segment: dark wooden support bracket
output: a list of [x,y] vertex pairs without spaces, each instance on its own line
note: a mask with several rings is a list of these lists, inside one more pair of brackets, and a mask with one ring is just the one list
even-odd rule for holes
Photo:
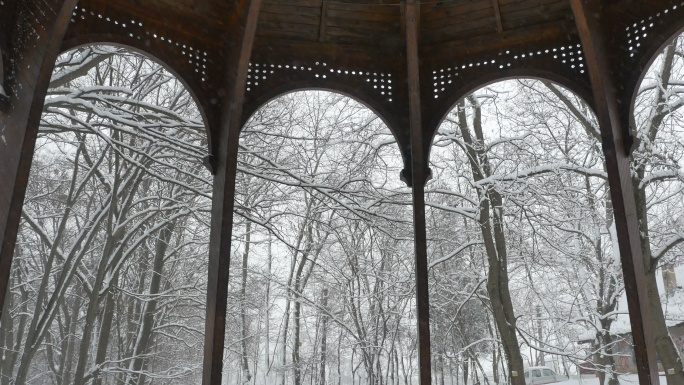
[[415,254],[416,294],[419,364],[419,373],[420,385],[431,385],[431,360],[430,337],[428,269],[427,252],[424,185],[427,180],[427,168],[423,142],[419,61],[419,3],[414,0],[408,0],[406,4],[405,12],[408,92],[410,134],[411,142],[413,205]]
[[216,159],[208,159],[208,165],[213,169],[214,179],[209,260],[208,283],[203,370],[203,385],[220,385],[222,379],[229,272],[237,165],[239,137],[241,130],[242,113],[248,68],[257,24],[261,0],[242,0],[237,2],[232,24],[226,32],[225,62],[226,76],[221,93],[226,95],[218,107],[220,112],[211,116],[220,116],[220,121],[208,124],[218,125],[219,143],[218,155]]
[[37,16],[31,18],[17,17],[11,38],[15,44],[9,52],[13,68],[6,68],[4,80],[10,80],[4,85],[13,91],[9,96],[9,105],[6,112],[0,113],[0,318],[5,300],[20,217],[44,101],[57,56],[77,0],[39,0],[19,2],[17,12]]
[[[571,0],[571,4],[584,51],[587,68],[590,76],[597,115],[601,130],[610,188],[629,311],[640,385],[659,384],[654,335],[650,326],[652,317],[648,303],[643,256],[641,248],[636,205],[631,177],[629,153],[625,145],[622,127],[630,122],[621,121],[616,90],[616,80],[612,68],[616,68],[619,59],[614,47],[609,47],[606,26],[608,20],[602,17],[601,0]],[[611,52],[617,56],[611,60]]]

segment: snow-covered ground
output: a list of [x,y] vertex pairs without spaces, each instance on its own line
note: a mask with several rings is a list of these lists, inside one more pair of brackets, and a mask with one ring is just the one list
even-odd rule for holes
[[[584,375],[580,377],[578,376],[571,376],[571,378],[560,382],[554,383],[554,385],[599,385],[599,380],[596,376],[592,375]],[[637,374],[630,374],[628,375],[623,375],[619,376],[619,380],[622,385],[638,385],[639,383]],[[666,384],[665,376],[660,376],[660,384]]]

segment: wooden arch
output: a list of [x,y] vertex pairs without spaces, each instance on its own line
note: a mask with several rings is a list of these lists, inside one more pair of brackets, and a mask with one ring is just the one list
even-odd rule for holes
[[644,44],[646,48],[643,53],[639,56],[635,72],[630,73],[629,79],[625,88],[627,91],[624,95],[621,103],[628,107],[623,113],[630,123],[631,130],[635,129],[632,121],[634,108],[639,89],[644,78],[653,63],[657,58],[670,43],[684,32],[684,19],[677,19],[670,23],[663,23],[660,27],[658,31],[652,34],[651,40]]
[[309,81],[289,81],[284,83],[279,87],[275,87],[270,89],[266,92],[247,98],[244,108],[243,115],[243,126],[253,114],[266,104],[275,99],[286,94],[299,91],[312,90],[322,90],[337,93],[348,97],[360,103],[370,109],[375,115],[379,117],[388,128],[394,137],[396,141],[400,151],[405,169],[411,167],[410,160],[410,138],[404,135],[405,131],[406,122],[399,117],[391,115],[382,102],[364,92],[359,89],[344,83],[334,82],[322,82],[318,83]]
[[505,70],[498,74],[493,73],[489,73],[466,82],[441,103],[432,120],[425,124],[432,130],[432,134],[428,142],[431,146],[433,138],[440,126],[457,103],[472,93],[491,84],[507,80],[516,79],[529,79],[546,80],[562,86],[584,100],[593,109],[593,96],[590,89],[585,85],[578,84],[573,80],[555,73],[542,69],[514,69],[510,70]]

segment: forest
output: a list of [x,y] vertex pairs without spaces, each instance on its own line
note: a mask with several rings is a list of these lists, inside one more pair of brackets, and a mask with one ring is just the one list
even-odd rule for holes
[[[13,262],[10,289],[0,321],[0,384],[102,385],[107,384],[198,384],[201,378],[213,175],[201,164],[208,147],[205,125],[196,104],[182,83],[152,58],[115,46],[85,46],[59,55],[46,99]],[[580,365],[590,365],[602,385],[617,385],[633,363],[628,314],[600,134],[593,112],[580,97],[544,79],[508,79],[480,88],[454,106],[434,137],[430,155],[431,179],[426,186],[432,372],[435,385],[509,384],[508,370],[544,365],[565,376],[577,375]],[[399,178],[403,163],[395,138],[382,120],[366,106],[346,96],[322,90],[292,92],[271,100],[250,117],[241,134],[233,230],[223,384],[332,385],[406,385],[418,383],[412,192]],[[684,37],[678,37],[663,50],[644,77],[632,113],[639,146],[632,157],[632,171],[658,356],[664,370],[673,368],[667,384],[683,384],[684,304],[684,236]]]

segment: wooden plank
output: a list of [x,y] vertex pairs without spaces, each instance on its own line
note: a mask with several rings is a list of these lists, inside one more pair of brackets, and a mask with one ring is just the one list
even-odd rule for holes
[[362,17],[362,14],[394,15],[399,16],[400,3],[388,3],[383,5],[379,4],[375,5],[370,2],[366,2],[359,4],[343,4],[339,2],[330,2],[329,9],[331,11],[347,11],[357,13]]
[[264,7],[275,4],[278,5],[301,6],[310,7],[315,7],[320,8],[323,2],[322,0],[266,0],[268,1],[263,1],[261,6]]
[[630,156],[624,144],[622,125],[628,125],[630,122],[620,122],[620,117],[613,70],[609,56],[611,39],[602,27],[601,8],[601,0],[570,0],[584,52],[585,63],[589,72],[595,103],[595,110],[600,126],[613,210],[630,317],[631,327],[640,384],[659,384],[659,378],[656,357],[656,348],[652,325],[651,311],[648,302],[648,289],[646,283],[637,211],[631,175]]
[[437,30],[430,29],[425,32],[431,32],[435,35],[450,36],[457,36],[468,31],[478,31],[478,34],[487,33],[491,33],[496,31],[496,22],[491,12],[488,12],[484,17],[445,26]]
[[308,36],[313,36],[318,37],[319,27],[317,24],[302,24],[282,22],[268,21],[260,20],[258,24],[259,32],[260,33],[263,31],[286,32],[295,33],[299,35]]
[[508,29],[512,29],[529,27],[538,24],[543,24],[556,21],[567,20],[572,20],[572,14],[566,10],[562,10],[564,11],[551,12],[529,17],[510,20],[504,19],[503,24],[503,28]]
[[259,18],[259,24],[266,21],[270,22],[303,24],[314,25],[318,26],[321,18],[317,16],[298,14],[291,14],[273,13],[261,11]]
[[558,9],[559,6],[570,11],[571,9],[569,5],[566,1],[555,0],[531,1],[527,1],[504,4],[500,2],[500,7],[502,14],[507,15],[519,12],[522,12],[527,15],[532,15],[552,9]]
[[384,47],[382,48],[392,47],[398,49],[401,45],[401,38],[386,37],[383,39],[379,39],[375,36],[371,36],[367,34],[364,36],[354,36],[328,35],[328,42],[337,44],[352,45],[357,45],[361,47]]
[[283,39],[290,40],[296,42],[313,42],[318,41],[317,35],[312,34],[306,35],[299,32],[293,31],[272,30],[262,29],[258,29],[256,35],[256,36],[263,39],[267,38],[272,39]]
[[236,7],[237,21],[230,30],[225,31],[233,43],[225,53],[225,69],[226,77],[223,86],[227,92],[216,109],[209,114],[208,124],[220,126],[214,128],[220,132],[217,149],[207,163],[212,165],[214,176],[207,290],[207,301],[202,385],[221,385],[222,377],[229,275],[233,221],[233,214],[239,138],[244,95],[250,57],[255,36],[261,0],[241,0]]
[[[369,38],[368,30],[355,29],[347,28],[341,28],[332,26],[328,26],[327,31],[328,36],[332,38],[333,37],[340,37],[344,36],[348,37],[365,38]],[[387,34],[386,37],[391,37],[391,34]],[[376,39],[379,36],[375,36]]]
[[418,339],[419,385],[432,385],[431,374],[431,362],[429,305],[428,264],[426,232],[424,184],[427,180],[428,168],[423,143],[423,132],[421,112],[420,74],[419,65],[419,5],[413,0],[407,0],[405,15],[406,31],[406,42],[409,124],[411,145],[413,204],[415,258],[416,300]]
[[475,11],[486,9],[491,9],[492,5],[489,0],[473,0],[469,1],[454,3],[449,3],[445,5],[435,5],[428,7],[422,6],[423,9],[421,17],[426,20],[432,20],[433,18],[456,17]]
[[347,10],[334,9],[328,6],[327,16],[333,18],[337,18],[351,20],[360,20],[382,22],[397,22],[399,14],[369,13],[358,12]]
[[399,21],[397,20],[393,23],[383,23],[371,22],[363,20],[354,20],[334,18],[327,18],[327,27],[336,27],[342,29],[351,29],[368,31],[372,32],[376,32],[399,33]]
[[320,17],[320,4],[317,6],[306,7],[298,6],[294,6],[282,4],[263,4],[262,8],[262,12],[274,13],[278,14],[291,15],[304,15],[316,17]]
[[560,12],[564,12],[571,16],[572,16],[571,10],[567,3],[561,2],[555,2],[532,8],[511,10],[507,9],[502,11],[504,15],[502,15],[504,22],[506,21],[524,19],[537,19],[546,17],[550,14]]
[[[493,10],[491,7],[467,13],[467,15],[459,18],[460,22],[454,22],[454,18],[441,18],[429,20],[425,20],[425,25],[424,30],[428,31],[440,31],[446,28],[450,28],[455,27],[452,29],[459,30],[460,25],[464,24],[471,26],[479,23],[479,26],[486,26],[491,25],[491,29],[495,30]],[[461,30],[469,29],[473,27],[466,28],[460,27]]]
[[576,35],[575,22],[568,20],[564,21],[540,24],[530,27],[507,30],[500,34],[485,34],[475,37],[460,36],[449,40],[438,40],[423,33],[422,57],[428,57],[432,60],[441,60],[445,58],[472,56],[487,52],[495,54],[507,49],[514,50],[519,47],[526,49],[535,48],[539,46],[552,46],[559,41],[567,41],[568,35]]
[[255,41],[252,57],[257,61],[298,65],[307,63],[312,68],[316,62],[334,63],[338,66],[354,69],[368,69],[379,70],[384,69],[388,73],[395,63],[396,46],[378,46],[376,41],[374,46],[368,47],[360,45],[338,44],[328,41],[323,43],[317,42],[294,41],[283,38],[266,38],[258,37]]

